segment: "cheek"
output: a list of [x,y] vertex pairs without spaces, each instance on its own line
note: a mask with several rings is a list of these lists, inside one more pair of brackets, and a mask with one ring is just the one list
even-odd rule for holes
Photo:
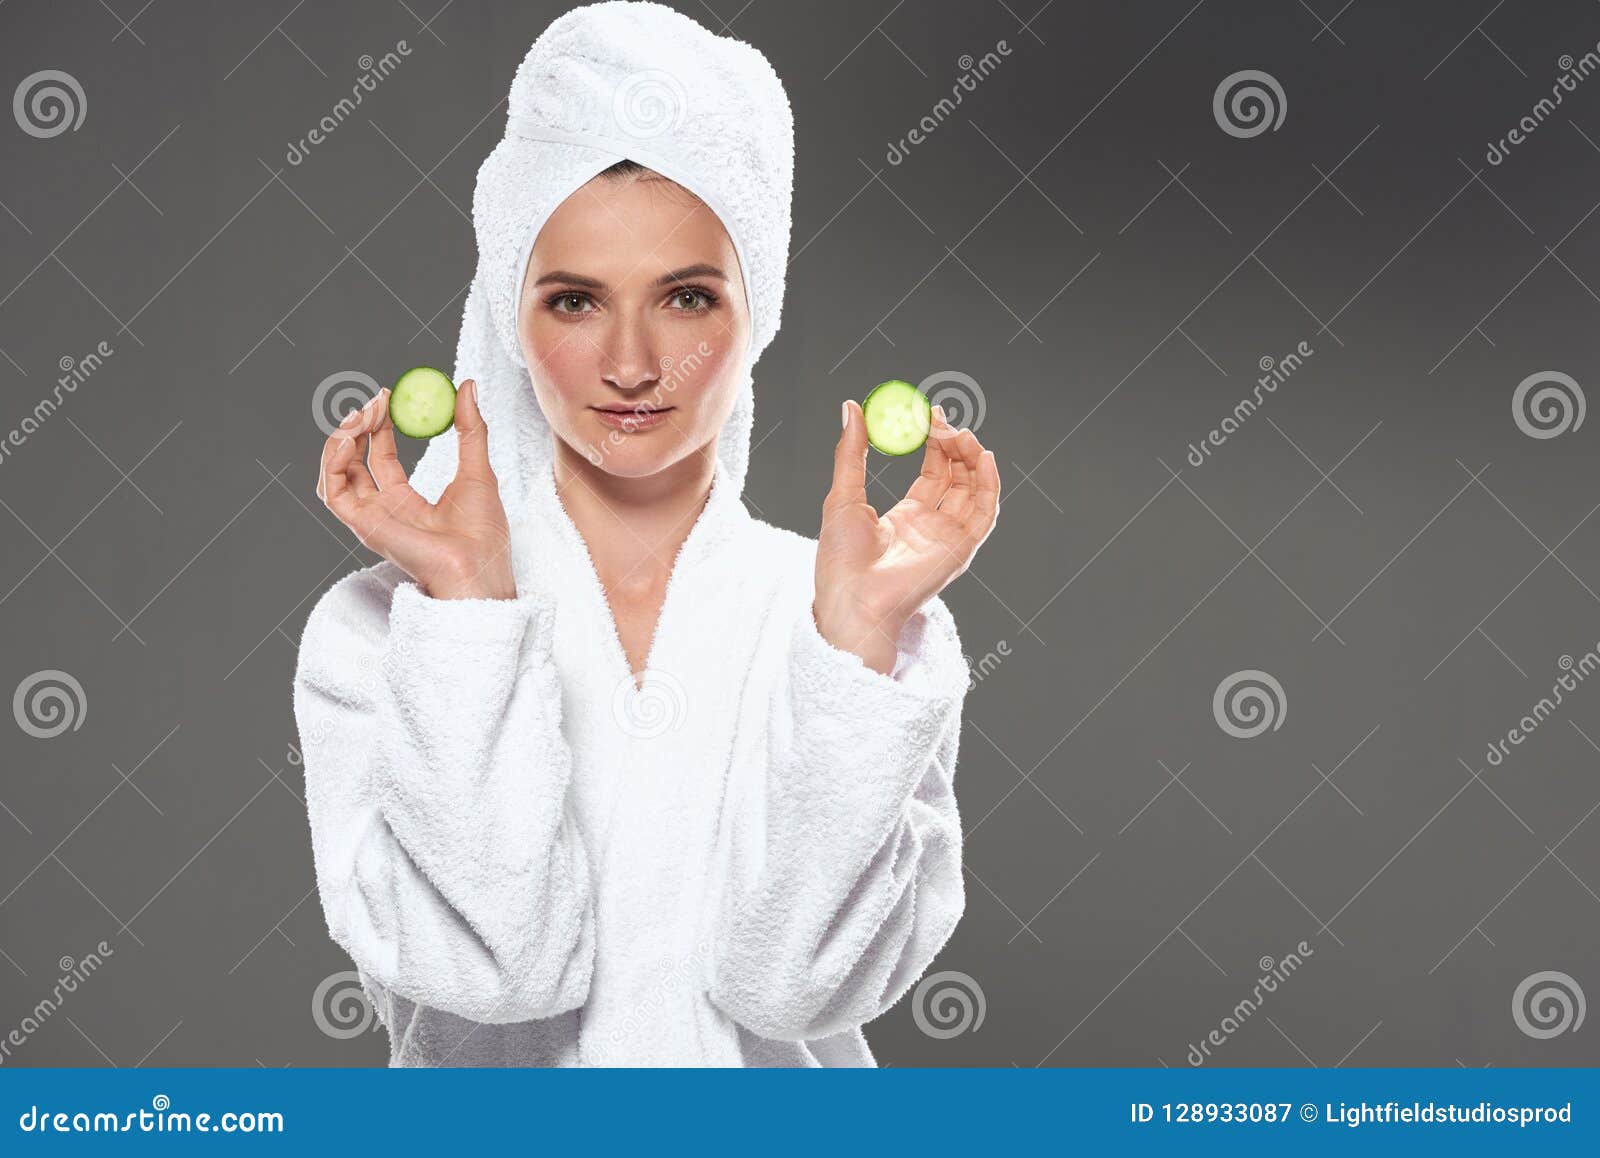
[[582,333],[580,327],[537,315],[524,321],[521,330],[522,347],[531,377],[544,404],[554,401],[565,405],[583,385],[599,380],[598,353],[591,338]]
[[676,342],[663,360],[659,389],[665,402],[684,408],[701,411],[708,422],[714,418],[724,402],[731,398],[736,382],[737,361],[731,340],[719,331],[718,340],[708,338]]

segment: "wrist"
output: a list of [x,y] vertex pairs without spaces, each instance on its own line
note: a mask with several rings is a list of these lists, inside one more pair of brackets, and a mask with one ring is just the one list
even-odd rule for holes
[[485,577],[456,580],[440,580],[423,582],[419,585],[430,598],[441,600],[515,600],[518,596],[514,581],[508,578],[490,580]]
[[478,600],[483,601],[514,601],[517,597],[516,591],[467,590],[424,588],[424,593],[435,600],[444,601]]
[[430,575],[418,577],[418,584],[430,598],[442,600],[516,600],[517,594],[515,578],[503,552],[482,562],[470,555],[447,552],[434,560],[435,565],[429,568]]
[[886,675],[892,674],[897,657],[897,642],[903,623],[892,620],[876,620],[854,615],[831,614],[821,610],[813,603],[812,614],[819,633],[827,642],[839,650],[858,656],[867,667]]

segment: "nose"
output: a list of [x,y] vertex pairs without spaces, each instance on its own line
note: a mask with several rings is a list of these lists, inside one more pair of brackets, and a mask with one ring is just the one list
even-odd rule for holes
[[648,324],[643,320],[618,316],[604,339],[601,350],[602,379],[621,391],[632,392],[657,381],[659,365],[655,353],[655,344]]

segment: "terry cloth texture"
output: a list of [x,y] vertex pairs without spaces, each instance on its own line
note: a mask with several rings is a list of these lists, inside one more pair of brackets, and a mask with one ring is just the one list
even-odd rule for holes
[[[505,135],[481,168],[473,205],[480,263],[465,306],[455,378],[476,378],[511,530],[518,599],[435,601],[387,561],[345,577],[320,599],[305,625],[293,687],[318,888],[330,935],[352,958],[391,1040],[391,1066],[875,1066],[861,1027],[898,1003],[943,948],[964,910],[961,831],[953,784],[968,671],[950,611],[934,596],[903,629],[892,674],[881,674],[822,638],[811,615],[816,541],[752,517],[741,500],[754,418],[750,368],[778,330],[789,241],[794,130],[783,86],[761,53],[658,4],[607,2],[573,10],[548,26],[517,71]],[[754,320],[740,399],[721,434],[710,496],[675,560],[642,683],[636,683],[586,545],[555,492],[551,437],[514,338],[520,280],[538,228],[570,192],[623,156],[675,178],[714,208],[736,244]],[[434,500],[456,469],[454,431],[432,440],[412,483]],[[630,102],[648,81],[671,97],[662,124]]]

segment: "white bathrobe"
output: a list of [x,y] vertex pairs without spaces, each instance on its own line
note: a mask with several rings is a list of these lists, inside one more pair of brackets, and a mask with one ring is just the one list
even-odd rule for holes
[[[776,332],[786,258],[792,130],[775,76],[757,52],[656,4],[604,3],[568,12],[539,38],[514,82],[507,135],[481,169],[474,204],[481,262],[464,314],[456,378],[476,377],[511,529],[518,599],[435,601],[387,561],[345,577],[321,598],[304,627],[294,685],[317,881],[330,935],[351,956],[391,1040],[391,1066],[875,1066],[861,1027],[902,999],[948,940],[964,909],[961,831],[953,783],[968,670],[948,607],[932,597],[901,631],[893,674],[878,673],[820,636],[811,612],[816,541],[752,517],[741,499],[753,410],[749,376],[720,439],[711,494],[676,558],[640,687],[635,684],[589,551],[555,491],[551,439],[514,340],[518,285],[537,227],[568,192],[623,154],[660,165],[715,207],[738,248],[754,321],[750,364]],[[744,108],[743,130],[766,141],[743,145],[725,117],[685,118],[640,149],[603,123],[567,125],[550,141],[530,113],[551,90],[565,94],[548,108],[600,110],[643,62],[684,60],[688,105]],[[432,500],[455,469],[453,431],[432,442],[411,481]]]

